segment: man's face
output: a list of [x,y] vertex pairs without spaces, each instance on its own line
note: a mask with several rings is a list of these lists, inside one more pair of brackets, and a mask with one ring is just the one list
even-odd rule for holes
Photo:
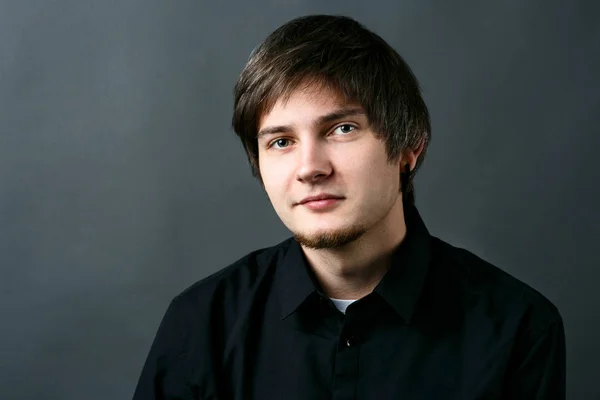
[[[376,137],[362,108],[355,104],[348,104],[337,92],[318,86],[310,86],[297,89],[285,103],[281,100],[277,102],[271,111],[260,119],[258,128],[259,166],[265,190],[276,212],[284,224],[294,235],[301,245],[311,248],[337,248],[355,240],[370,230],[386,226],[385,219],[393,208],[402,206],[399,184],[400,162],[388,164],[384,142]],[[329,202],[297,204],[307,197],[322,194],[327,193],[342,198]]]

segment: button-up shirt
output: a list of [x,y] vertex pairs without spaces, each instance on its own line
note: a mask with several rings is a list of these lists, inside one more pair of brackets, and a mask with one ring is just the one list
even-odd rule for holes
[[391,267],[371,293],[349,305],[344,314],[339,311],[321,289],[298,242],[292,237],[274,246],[254,251],[223,269],[197,282],[172,299],[161,322],[142,370],[133,400],[176,399],[294,400],[475,399],[565,399],[565,341],[563,323],[557,308],[544,296],[526,284],[470,252],[430,235],[416,207],[406,209],[407,235],[394,252]]

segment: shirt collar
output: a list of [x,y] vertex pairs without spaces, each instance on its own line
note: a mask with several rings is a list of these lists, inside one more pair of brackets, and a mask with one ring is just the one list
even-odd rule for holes
[[277,268],[275,280],[276,289],[279,295],[281,310],[281,318],[283,319],[291,314],[312,294],[319,290],[319,285],[310,268],[299,243],[292,237],[285,241],[287,249],[280,264]]
[[[374,290],[409,324],[422,291],[431,258],[431,237],[416,207],[412,206],[405,209],[405,219],[407,227],[407,234],[392,256],[392,266]],[[292,237],[283,242],[287,245],[287,249],[277,270],[275,281],[276,289],[279,293],[282,319],[293,313],[309,296],[320,290],[318,283],[310,268],[299,243]]]
[[407,228],[407,236],[397,248],[392,257],[392,266],[377,286],[374,291],[383,297],[406,322],[410,323],[424,286],[432,255],[431,237],[416,207],[408,207],[405,217]]

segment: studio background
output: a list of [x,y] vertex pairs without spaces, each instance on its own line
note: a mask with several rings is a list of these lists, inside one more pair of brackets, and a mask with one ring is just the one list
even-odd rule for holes
[[431,233],[455,245],[466,248],[536,288],[557,305],[564,319],[567,342],[568,399],[600,399],[600,341],[600,261],[598,241],[600,237],[600,169],[596,160],[600,143],[600,3],[592,1],[443,1],[439,0],[385,1],[177,1],[139,0],[105,1],[77,0],[34,1],[0,0],[0,321],[0,394],[1,399],[96,400],[130,398],[159,323],[170,300],[189,285],[258,248],[271,246],[290,236],[251,174],[242,146],[230,128],[233,84],[252,50],[272,30],[292,18],[305,14],[328,13],[350,15],[381,35],[407,60],[421,83],[432,118],[432,140],[427,157],[415,180],[417,205]]

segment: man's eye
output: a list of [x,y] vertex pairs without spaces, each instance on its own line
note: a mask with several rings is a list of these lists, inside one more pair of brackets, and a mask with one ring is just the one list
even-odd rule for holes
[[277,148],[282,148],[287,146],[281,146],[281,142],[283,142],[285,143],[290,141],[287,139],[281,138],[273,141],[271,143],[269,146],[269,147],[273,147],[274,146]]
[[333,131],[336,132],[341,132],[342,134],[346,134],[352,132],[355,128],[355,126],[348,124],[344,124],[339,126]]

